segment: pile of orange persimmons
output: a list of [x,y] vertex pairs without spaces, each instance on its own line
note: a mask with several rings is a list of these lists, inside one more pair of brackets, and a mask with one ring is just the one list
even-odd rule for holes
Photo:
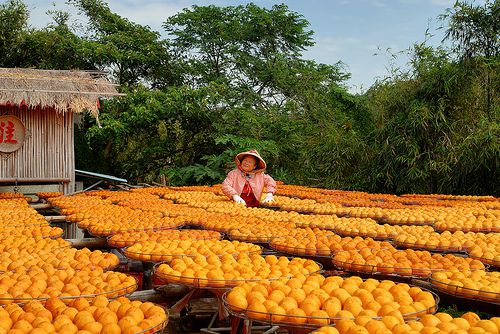
[[152,187],[120,191],[98,190],[63,197],[55,193],[39,194],[72,223],[96,237],[107,238],[108,251],[73,248],[70,241],[62,239],[63,229],[48,224],[45,218],[32,208],[23,196],[0,195],[0,333],[104,333],[154,333],[162,330],[169,319],[165,309],[152,303],[131,300],[126,297],[137,289],[137,280],[123,273],[113,271],[120,263],[117,251],[129,260],[155,263],[154,274],[162,284],[181,284],[192,288],[212,290],[231,316],[283,326],[291,331],[323,333],[406,333],[500,333],[500,318],[481,319],[471,311],[457,318],[438,311],[440,294],[452,296],[464,304],[470,298],[496,308],[500,302],[500,199],[490,196],[408,195],[399,196],[352,191],[331,190],[279,184],[274,202],[259,208],[248,208],[234,203],[222,194],[220,186]]

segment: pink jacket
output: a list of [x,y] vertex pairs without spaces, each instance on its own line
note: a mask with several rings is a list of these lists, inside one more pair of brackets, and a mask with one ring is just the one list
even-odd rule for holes
[[[235,195],[241,195],[244,187],[247,180],[245,176],[245,173],[238,169],[235,169],[228,173],[226,178],[222,184],[222,188],[223,193],[231,199]],[[268,193],[274,193],[276,189],[276,183],[272,177],[262,172],[251,174],[253,175],[248,181],[251,188],[257,200],[261,200],[262,195],[264,186],[266,187]]]

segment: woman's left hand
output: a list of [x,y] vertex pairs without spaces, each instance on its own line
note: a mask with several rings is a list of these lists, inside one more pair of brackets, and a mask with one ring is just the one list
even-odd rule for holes
[[274,198],[272,193],[267,193],[267,194],[263,201],[261,202],[264,203],[269,203],[275,200],[274,199]]

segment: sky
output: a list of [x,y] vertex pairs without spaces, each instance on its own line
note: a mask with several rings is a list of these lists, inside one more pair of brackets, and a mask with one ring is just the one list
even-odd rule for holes
[[[294,0],[284,1],[254,0],[255,5],[270,8],[274,4],[286,3],[289,9],[302,15],[310,24],[309,29],[314,32],[315,45],[304,52],[303,57],[314,60],[319,63],[334,64],[340,61],[345,65],[344,69],[352,75],[347,83],[349,90],[354,93],[360,93],[369,88],[377,79],[381,79],[389,74],[389,70],[394,66],[404,68],[408,60],[405,51],[416,43],[427,41],[427,45],[440,46],[444,32],[443,29],[438,29],[443,23],[437,17],[451,7],[456,0]],[[134,22],[147,26],[167,37],[161,25],[167,18],[192,5],[212,5],[224,6],[245,4],[250,1],[231,0],[204,1],[198,0],[110,0],[107,3],[112,11]],[[31,12],[30,23],[33,27],[41,28],[51,21],[46,12],[51,9],[61,9],[70,12],[75,22],[82,22],[75,8],[65,5],[64,1],[38,0],[24,0]],[[431,36],[426,36],[426,31],[430,32]],[[391,56],[398,54],[397,59]]]

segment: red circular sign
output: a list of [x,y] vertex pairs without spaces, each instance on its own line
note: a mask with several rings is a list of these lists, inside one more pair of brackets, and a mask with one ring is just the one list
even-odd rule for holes
[[20,119],[12,115],[4,115],[0,117],[0,152],[7,153],[11,153],[18,150],[23,144],[25,140],[25,129],[24,125]]

